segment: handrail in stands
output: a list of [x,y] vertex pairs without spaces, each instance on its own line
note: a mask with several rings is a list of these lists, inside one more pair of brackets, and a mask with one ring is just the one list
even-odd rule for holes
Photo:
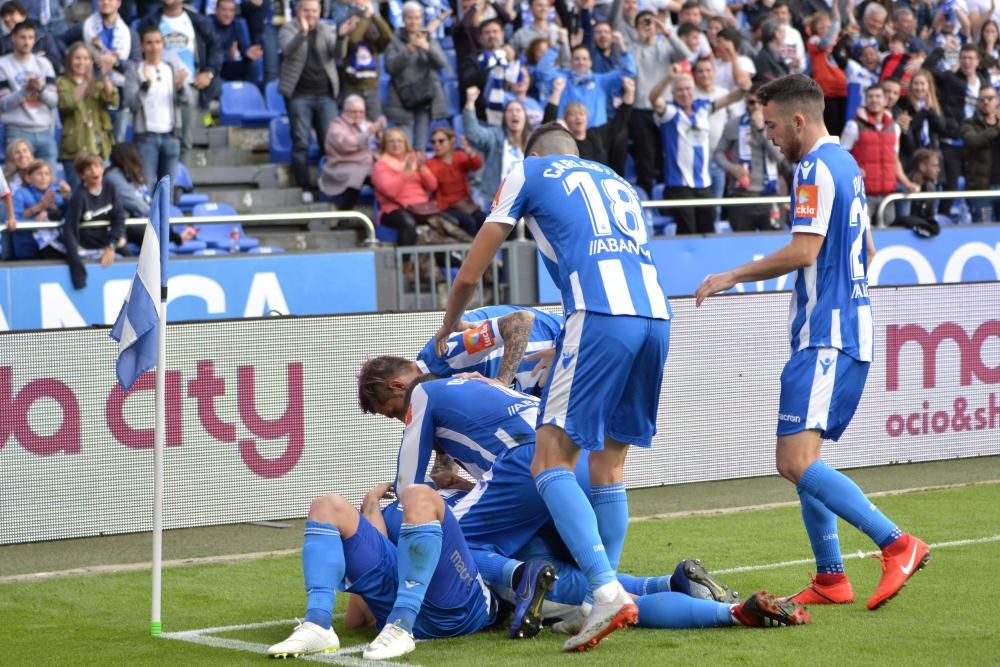
[[[171,224],[228,224],[257,225],[269,223],[290,223],[317,220],[345,220],[349,219],[360,220],[366,229],[367,237],[364,243],[369,246],[377,246],[379,242],[376,237],[374,223],[367,214],[355,211],[319,211],[279,214],[255,214],[212,216],[188,216],[171,218]],[[61,227],[62,221],[45,222],[30,221],[18,221],[16,230],[48,229]],[[100,227],[109,225],[104,221],[81,223],[80,228]],[[130,218],[125,221],[127,225],[146,225],[146,218]],[[0,232],[7,229],[6,223],[0,223]]]
[[973,191],[952,191],[905,193],[894,193],[884,196],[878,207],[876,217],[877,223],[880,227],[884,225],[884,213],[889,204],[902,200],[906,201],[936,199],[965,199],[988,198],[1000,199],[1000,190],[975,190]]

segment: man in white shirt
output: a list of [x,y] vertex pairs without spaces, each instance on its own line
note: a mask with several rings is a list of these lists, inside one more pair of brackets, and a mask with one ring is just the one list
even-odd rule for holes
[[791,25],[791,12],[786,0],[776,0],[772,8],[772,14],[785,28],[785,39],[780,51],[787,66],[792,74],[804,73],[808,61],[803,39],[801,33]]
[[[703,99],[713,103],[727,95],[731,92],[715,85],[715,73],[712,60],[704,58],[695,63],[693,74],[695,85],[695,99]],[[709,155],[713,154],[721,138],[727,124],[732,117],[732,105],[719,108],[709,115]],[[709,166],[712,196],[718,198],[724,196],[726,181],[726,172],[712,159]],[[713,222],[718,220],[719,208],[714,208],[715,215]]]
[[143,164],[144,175],[151,188],[164,175],[175,177],[181,146],[177,135],[179,131],[179,98],[186,93],[185,84],[191,73],[174,55],[164,52],[164,39],[156,25],[146,25],[140,31],[140,43],[143,60],[128,71],[125,83],[125,103],[132,112],[134,120],[134,142]]

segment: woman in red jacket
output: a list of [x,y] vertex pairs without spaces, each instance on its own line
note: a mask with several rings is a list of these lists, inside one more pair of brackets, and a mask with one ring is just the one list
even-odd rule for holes
[[839,39],[839,14],[836,1],[834,4],[834,15],[820,11],[807,18],[806,25],[809,36],[806,47],[812,64],[812,77],[820,86],[823,91],[825,99],[824,121],[829,132],[833,135],[839,135],[846,121],[847,95],[847,77],[843,70],[833,59],[832,54]]
[[464,137],[462,139],[462,150],[456,150],[454,131],[449,128],[444,127],[434,130],[431,140],[434,156],[427,160],[426,165],[437,179],[436,200],[439,208],[454,217],[465,231],[474,237],[485,220],[486,215],[472,198],[469,184],[468,175],[482,167],[483,161],[480,155],[472,151]]
[[380,148],[381,157],[376,161],[372,171],[371,180],[380,209],[378,223],[396,229],[398,233],[397,244],[403,246],[415,245],[417,241],[416,220],[405,208],[410,205],[428,202],[431,194],[438,188],[437,179],[424,162],[424,155],[412,149],[404,132],[397,127],[384,131]]

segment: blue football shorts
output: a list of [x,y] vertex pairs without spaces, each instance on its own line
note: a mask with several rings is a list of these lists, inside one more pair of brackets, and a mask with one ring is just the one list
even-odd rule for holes
[[538,426],[550,424],[561,427],[578,446],[589,451],[603,451],[605,436],[628,445],[649,447],[656,430],[656,420],[664,369],[669,346],[670,321],[634,316],[614,316],[577,310],[570,315],[559,338],[551,375],[543,393]]
[[823,438],[838,441],[853,417],[861,398],[871,363],[857,360],[835,348],[808,348],[793,353],[782,371],[777,436],[791,435],[806,430],[818,430]]
[[[442,545],[439,561],[426,592],[424,602],[414,626],[414,637],[419,638],[442,638],[470,634],[491,625],[495,621],[496,605],[480,575],[456,520],[449,507],[442,525]],[[375,618],[378,629],[383,627],[394,605],[398,583],[397,548],[369,522],[362,516],[356,533],[343,541],[346,570],[343,590],[362,596]]]

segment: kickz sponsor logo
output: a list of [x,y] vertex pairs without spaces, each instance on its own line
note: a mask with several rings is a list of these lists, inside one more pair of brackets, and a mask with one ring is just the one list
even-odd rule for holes
[[818,186],[814,185],[799,185],[795,192],[795,203],[794,218],[816,218],[818,211],[817,207],[818,195]]
[[778,417],[779,421],[783,421],[797,424],[802,422],[802,418],[797,415],[783,414],[779,414]]

